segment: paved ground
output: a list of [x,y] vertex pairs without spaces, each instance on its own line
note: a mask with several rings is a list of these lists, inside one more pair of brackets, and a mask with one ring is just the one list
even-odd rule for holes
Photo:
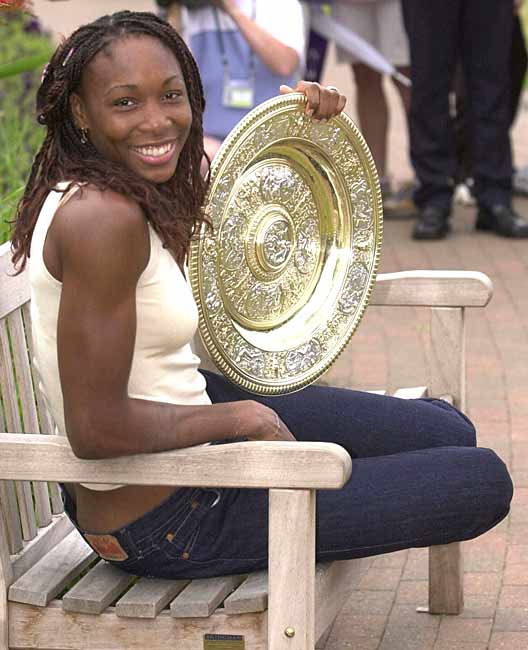
[[[514,477],[515,495],[511,514],[501,525],[480,538],[464,545],[466,609],[460,617],[441,617],[415,613],[415,607],[427,601],[427,551],[421,549],[402,552],[378,558],[348,602],[334,626],[325,650],[527,650],[528,643],[528,241],[512,241],[473,231],[476,210],[457,207],[453,221],[453,234],[444,242],[416,243],[409,238],[412,222],[385,221],[381,270],[387,272],[411,269],[454,269],[479,270],[489,275],[494,285],[494,298],[485,310],[469,311],[467,325],[467,373],[469,414],[477,425],[480,445],[494,448],[507,463]],[[422,385],[425,375],[423,353],[419,346],[421,322],[419,310],[413,315],[406,309],[391,309],[390,322],[382,308],[370,308],[345,357],[339,359],[331,374],[336,381],[374,389],[402,385]],[[405,125],[397,97],[391,91],[390,101],[393,117],[390,139],[390,169],[395,179],[404,179],[410,176]],[[515,159],[520,166],[528,161],[528,111],[524,108],[513,132]],[[325,75],[353,96],[348,69],[330,64]],[[528,201],[517,202],[518,210],[528,216]]]
[[[528,242],[511,241],[473,231],[474,209],[456,209],[453,235],[444,242],[416,243],[410,240],[411,221],[386,222],[381,271],[412,269],[462,269],[483,271],[493,279],[495,297],[487,309],[469,312],[467,327],[467,368],[469,413],[478,427],[480,444],[494,448],[510,466],[516,487],[513,509],[508,519],[491,532],[465,545],[465,572],[466,610],[461,617],[439,617],[415,613],[416,606],[427,601],[427,551],[415,550],[379,557],[347,602],[332,631],[326,650],[526,650],[528,646]],[[390,321],[381,308],[370,308],[352,344],[331,372],[335,382],[371,388],[419,385],[424,382],[424,359],[420,344],[421,313],[392,307]],[[123,7],[151,8],[152,1],[93,0],[89,2],[52,3],[36,0],[36,7],[48,23],[64,34],[89,17]],[[391,92],[393,120],[390,136],[390,167],[396,180],[410,177],[405,130],[398,102]],[[350,96],[349,111],[352,116],[354,91],[348,69],[330,59],[325,80],[339,86]],[[514,147],[518,163],[528,163],[528,112],[523,112],[514,131]],[[528,200],[517,203],[520,211],[528,215]]]
[[[512,512],[507,521],[479,539],[465,545],[465,568],[466,610],[461,617],[437,617],[415,613],[416,604],[425,604],[427,596],[427,552],[421,549],[379,557],[362,581],[361,589],[353,594],[335,625],[326,649],[386,650],[525,650],[528,646],[528,396],[528,242],[512,242],[472,231],[473,210],[456,210],[454,235],[444,243],[414,243],[409,238],[410,222],[386,222],[382,271],[392,271],[417,268],[448,269],[475,269],[487,273],[493,280],[495,291],[492,303],[484,310],[470,311],[467,324],[468,402],[470,415],[477,425],[480,444],[495,449],[508,464],[513,473],[516,490]],[[405,309],[392,309],[390,322],[381,308],[370,308],[349,349],[331,372],[338,382],[376,388],[423,384],[425,375],[423,354],[419,346],[421,321],[419,313],[411,314]],[[528,204],[524,202],[518,206],[528,212]]]

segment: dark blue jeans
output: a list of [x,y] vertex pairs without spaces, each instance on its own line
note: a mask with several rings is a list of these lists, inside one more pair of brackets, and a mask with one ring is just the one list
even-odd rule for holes
[[[354,459],[351,480],[340,490],[317,492],[316,548],[318,560],[344,559],[374,555],[411,547],[429,546],[471,539],[490,529],[507,515],[512,495],[512,483],[506,467],[492,450],[475,447],[475,429],[467,417],[443,401],[434,399],[407,400],[336,388],[312,386],[291,395],[256,399],[274,408],[299,441],[328,441],[342,445]],[[262,489],[216,489],[180,488],[164,502],[132,523],[106,536],[124,558],[114,563],[132,574],[170,578],[196,578],[247,572],[267,567],[268,493]],[[207,391],[213,403],[256,398],[212,373],[206,373]],[[75,520],[74,506],[66,494],[66,512]]]

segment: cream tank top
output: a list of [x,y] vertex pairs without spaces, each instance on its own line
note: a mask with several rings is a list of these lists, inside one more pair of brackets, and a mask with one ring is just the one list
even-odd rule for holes
[[[186,279],[170,252],[163,248],[160,238],[149,223],[150,257],[147,265],[140,277],[136,289],[137,325],[132,366],[128,384],[128,395],[132,398],[184,405],[205,405],[211,403],[205,389],[205,378],[198,371],[200,360],[192,351],[190,343],[197,329],[198,313],[192,292]],[[43,248],[47,233],[56,211],[79,187],[66,194],[55,191],[49,193],[40,212],[31,241],[29,268],[31,295],[30,307],[34,347],[34,364],[39,376],[38,386],[56,425],[55,433],[66,436],[62,393],[59,375],[57,351],[57,326],[62,284],[50,274],[43,260]],[[85,487],[95,490],[112,490],[123,486],[107,484],[86,484]],[[69,183],[59,183],[56,189],[65,189]],[[79,359],[79,372],[82,372],[83,359]]]

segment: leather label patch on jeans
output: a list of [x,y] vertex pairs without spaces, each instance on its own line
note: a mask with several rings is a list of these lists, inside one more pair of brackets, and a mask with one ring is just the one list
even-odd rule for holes
[[84,536],[86,540],[97,554],[103,559],[113,561],[123,561],[128,559],[128,555],[119,542],[114,536],[106,534],[85,534]]
[[223,634],[204,634],[203,650],[245,650],[245,645],[244,636]]

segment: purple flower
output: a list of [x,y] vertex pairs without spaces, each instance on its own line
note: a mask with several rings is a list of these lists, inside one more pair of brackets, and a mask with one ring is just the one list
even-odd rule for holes
[[29,20],[25,23],[23,28],[24,32],[29,33],[35,33],[39,34],[42,33],[42,28],[39,20],[36,16],[31,16]]

